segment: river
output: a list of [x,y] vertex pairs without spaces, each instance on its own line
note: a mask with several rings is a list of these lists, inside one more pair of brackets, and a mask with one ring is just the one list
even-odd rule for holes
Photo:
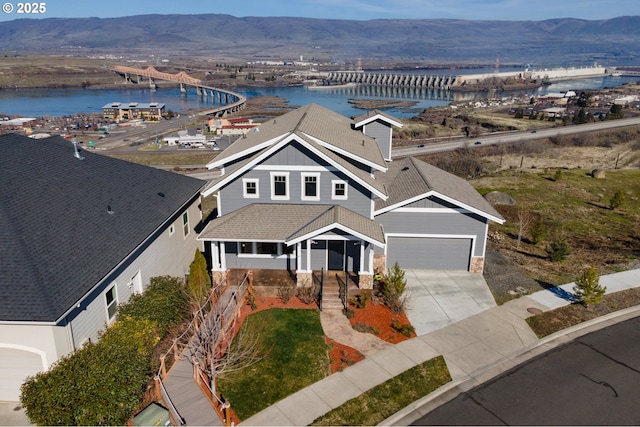
[[[219,105],[210,98],[199,98],[191,87],[185,96],[176,88],[161,88],[153,92],[147,87],[130,87],[125,89],[36,89],[0,90],[0,113],[13,116],[31,117],[72,115],[79,113],[101,113],[104,105],[114,102],[157,102],[166,104],[166,109],[178,112],[209,107]],[[411,101],[416,103],[413,108],[392,108],[385,111],[399,118],[412,117],[426,108],[447,105],[453,101],[460,101],[485,99],[490,95],[486,92],[452,92],[433,90],[425,91],[384,89],[372,87],[354,87],[311,90],[305,87],[292,87],[260,88],[238,88],[234,90],[248,97],[264,95],[281,97],[289,101],[291,106],[301,106],[313,102],[349,117],[365,112],[348,104],[348,99],[387,99]],[[504,96],[528,94],[541,94],[574,90],[594,90],[622,85],[627,82],[637,81],[638,77],[607,77],[575,79],[558,82],[532,90],[521,92],[495,93],[495,96]],[[452,74],[453,70],[431,70],[430,75],[442,71]],[[479,72],[484,70],[464,70]]]

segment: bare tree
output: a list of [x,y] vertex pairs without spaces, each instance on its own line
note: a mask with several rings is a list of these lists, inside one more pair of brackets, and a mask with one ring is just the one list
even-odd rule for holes
[[519,226],[518,232],[516,248],[518,250],[520,249],[520,245],[522,238],[523,233],[528,229],[533,219],[533,218],[528,211],[526,211],[524,207],[520,207],[518,211],[518,228]]

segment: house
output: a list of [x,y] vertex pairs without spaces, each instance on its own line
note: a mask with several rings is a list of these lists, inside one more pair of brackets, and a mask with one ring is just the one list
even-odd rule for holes
[[310,104],[264,123],[238,140],[207,165],[220,170],[221,176],[208,184],[202,195],[217,197],[218,217],[210,222],[199,236],[211,258],[213,277],[219,281],[229,270],[251,269],[265,280],[281,271],[280,279],[291,276],[298,286],[310,284],[314,271],[322,269],[352,272],[361,288],[372,288],[374,270],[384,271],[397,261],[402,268],[465,270],[482,273],[489,221],[500,223],[505,221],[468,182],[414,158],[392,160],[392,128],[403,125],[396,119],[378,110],[350,119],[315,104]]
[[204,181],[115,159],[91,152],[75,149],[72,142],[58,136],[38,140],[15,134],[0,135],[0,182],[0,230],[2,241],[0,248],[0,401],[18,401],[20,384],[28,376],[47,369],[59,359],[90,341],[97,340],[100,333],[114,318],[118,304],[127,301],[133,293],[143,292],[151,277],[162,275],[184,276],[199,244],[195,229],[201,219],[200,194]]

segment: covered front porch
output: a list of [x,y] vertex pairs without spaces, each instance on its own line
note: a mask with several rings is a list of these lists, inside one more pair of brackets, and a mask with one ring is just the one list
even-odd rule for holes
[[[210,259],[213,277],[222,277],[227,271],[239,269],[284,271],[299,287],[312,285],[314,271],[338,271],[347,272],[355,278],[360,288],[369,289],[373,287],[374,253],[383,251],[385,246],[382,227],[374,221],[340,206],[314,205],[289,205],[255,204],[241,209],[229,215],[218,218],[211,222],[198,238],[204,241]],[[256,282],[260,281],[258,273]]]

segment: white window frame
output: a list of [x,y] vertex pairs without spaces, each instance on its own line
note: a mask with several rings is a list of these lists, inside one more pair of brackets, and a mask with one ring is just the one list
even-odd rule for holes
[[[107,322],[110,323],[114,321],[117,313],[118,300],[117,291],[117,287],[115,282],[113,282],[104,294],[105,298],[105,310],[107,318]],[[112,293],[113,291],[113,299],[110,304],[108,301],[108,295]],[[110,315],[110,308],[113,307],[113,315]]]
[[[302,172],[301,175],[301,200],[310,201],[320,201],[320,173],[316,173]],[[305,183],[307,177],[315,178],[316,192],[316,196],[307,196],[306,193],[306,181]]]
[[[259,198],[259,179],[257,179],[243,178],[242,182],[243,188],[243,197],[246,198]],[[247,184],[249,184],[250,183],[254,183],[256,192],[255,194],[251,194],[247,192]]]
[[185,239],[190,233],[189,220],[188,212],[186,210],[181,216],[182,223],[183,229],[183,235]]
[[[290,196],[290,181],[289,172],[270,172],[271,182],[271,200],[289,200]],[[285,195],[275,195],[275,177],[285,177]]]
[[[348,198],[348,181],[342,180],[332,180],[332,199],[335,200],[347,200]],[[344,195],[337,195],[336,192],[336,187],[339,183],[344,185]]]
[[169,236],[172,236],[174,234],[175,230],[175,225],[173,224],[171,224],[169,228]]
[[[257,242],[237,242],[237,256],[240,258],[278,258],[289,255],[285,252],[286,246],[283,242],[260,242],[263,243],[275,243],[277,246],[277,254],[257,254]],[[251,253],[243,253],[241,250],[241,244],[251,245]],[[295,255],[295,247],[291,253]]]

